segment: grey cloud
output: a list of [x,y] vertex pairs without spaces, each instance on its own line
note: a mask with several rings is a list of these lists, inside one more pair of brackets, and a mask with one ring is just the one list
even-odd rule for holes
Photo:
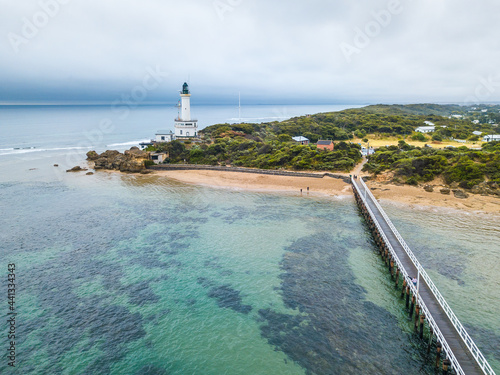
[[[58,100],[65,97],[111,101],[140,83],[148,67],[161,66],[170,76],[149,95],[148,101],[174,101],[179,84],[190,78],[192,87],[197,89],[198,100],[210,102],[225,101],[241,92],[254,102],[343,102],[461,101],[472,93],[483,77],[500,75],[497,67],[500,51],[497,47],[500,28],[494,17],[500,12],[500,3],[484,0],[473,4],[464,0],[421,1],[399,0],[399,12],[384,20],[391,1],[370,0],[302,1],[225,0],[215,1],[188,0],[180,2],[168,0],[122,1],[72,0],[66,5],[60,5],[56,15],[49,17],[47,24],[15,52],[9,41],[9,32],[22,36],[23,18],[33,21],[33,16],[44,9],[41,5],[63,0],[26,0],[19,2],[0,0],[0,82],[0,101],[17,100]],[[358,30],[372,32],[365,47],[355,43]],[[348,61],[341,47],[342,43],[355,48]],[[488,97],[488,101],[500,101],[500,92],[495,91]]]

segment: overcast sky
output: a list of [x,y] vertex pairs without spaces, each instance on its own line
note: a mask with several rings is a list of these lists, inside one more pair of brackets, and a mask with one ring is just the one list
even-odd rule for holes
[[143,102],[175,102],[183,82],[189,80],[194,102],[212,104],[234,102],[241,91],[243,103],[320,103],[483,102],[500,101],[500,24],[498,20],[500,4],[499,0],[389,0],[177,0],[0,0],[0,102],[48,101],[111,102],[123,98]]

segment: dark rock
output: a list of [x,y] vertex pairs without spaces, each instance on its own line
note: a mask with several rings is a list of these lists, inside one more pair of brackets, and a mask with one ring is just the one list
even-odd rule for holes
[[99,155],[99,157],[104,158],[113,158],[120,154],[118,151],[114,150],[107,150]]
[[99,154],[95,151],[90,151],[86,154],[87,156],[87,160],[94,161],[98,159],[99,158]]
[[96,160],[95,159],[94,165],[94,169],[104,169],[106,168],[107,160],[106,158],[100,158]]
[[127,156],[130,156],[136,158],[143,158],[147,157],[147,152],[141,150],[137,147],[133,147],[129,150],[127,150],[123,153]]
[[150,174],[154,172],[151,170],[146,169],[142,169],[140,172],[140,174]]
[[428,192],[433,192],[434,190],[433,186],[429,185],[425,185],[424,188],[425,191]]
[[54,167],[59,167],[59,165],[58,164],[54,164]]
[[[102,169],[115,170],[119,170],[122,172],[141,173],[145,169],[144,164],[144,160],[148,158],[148,153],[143,151],[136,147],[132,147],[131,149],[124,152],[123,154],[115,150],[107,150],[99,155],[92,151],[87,154],[89,160],[94,160],[94,168],[97,170]],[[144,173],[150,173],[149,171]]]
[[450,191],[451,192],[449,188],[442,188],[441,190],[440,188],[440,193],[446,195],[450,195]]
[[95,173],[91,172],[87,172],[86,175],[92,175]]
[[67,172],[77,172],[84,171],[88,170],[80,167],[80,166],[76,166],[68,170],[65,171]]
[[483,182],[477,185],[476,185],[471,189],[471,193],[475,194],[488,195],[500,195],[500,191],[498,188],[498,184],[494,182]]
[[469,196],[465,191],[458,189],[454,189],[453,192],[455,197],[461,199],[465,199],[469,197]]

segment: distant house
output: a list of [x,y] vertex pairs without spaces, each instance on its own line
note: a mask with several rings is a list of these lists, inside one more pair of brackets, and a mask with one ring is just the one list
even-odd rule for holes
[[485,135],[487,136],[483,137],[483,141],[486,142],[496,141],[500,141],[500,135]]
[[473,120],[472,123],[474,124],[478,124],[481,122],[478,120]]
[[424,121],[425,124],[429,126],[435,126],[435,124],[430,121]]
[[333,151],[334,149],[334,145],[333,141],[329,140],[318,140],[318,141],[316,144],[318,149],[323,149]]
[[361,153],[363,156],[367,156],[371,155],[375,153],[375,151],[373,147],[365,148],[367,147],[362,147],[361,149]]
[[155,136],[155,141],[158,143],[170,142],[175,139],[175,136],[173,132],[171,131],[158,131]]
[[428,133],[436,131],[435,130],[435,126],[423,126],[415,129],[416,132],[424,133]]
[[480,131],[473,131],[473,133],[472,134],[477,136],[481,136],[482,134],[482,132]]
[[292,137],[292,138],[294,141],[303,145],[308,145],[310,141],[309,140],[309,139],[302,136],[298,136],[296,137]]

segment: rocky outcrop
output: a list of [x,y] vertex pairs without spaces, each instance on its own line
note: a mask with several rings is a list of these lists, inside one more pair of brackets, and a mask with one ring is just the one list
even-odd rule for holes
[[108,150],[100,154],[99,154],[94,151],[87,152],[87,160],[94,162],[94,169],[97,170],[103,169],[108,170],[118,170],[122,172],[140,173],[145,170],[146,170],[144,162],[149,159],[149,153],[142,151],[137,147],[132,147],[130,150],[126,150],[123,154],[115,150]]
[[99,154],[97,152],[93,151],[89,151],[86,155],[87,155],[87,160],[92,161],[94,161],[98,159],[99,158]]
[[472,187],[471,192],[471,193],[475,194],[488,195],[493,195],[500,196],[500,189],[498,183],[494,182],[483,182],[479,184]]

